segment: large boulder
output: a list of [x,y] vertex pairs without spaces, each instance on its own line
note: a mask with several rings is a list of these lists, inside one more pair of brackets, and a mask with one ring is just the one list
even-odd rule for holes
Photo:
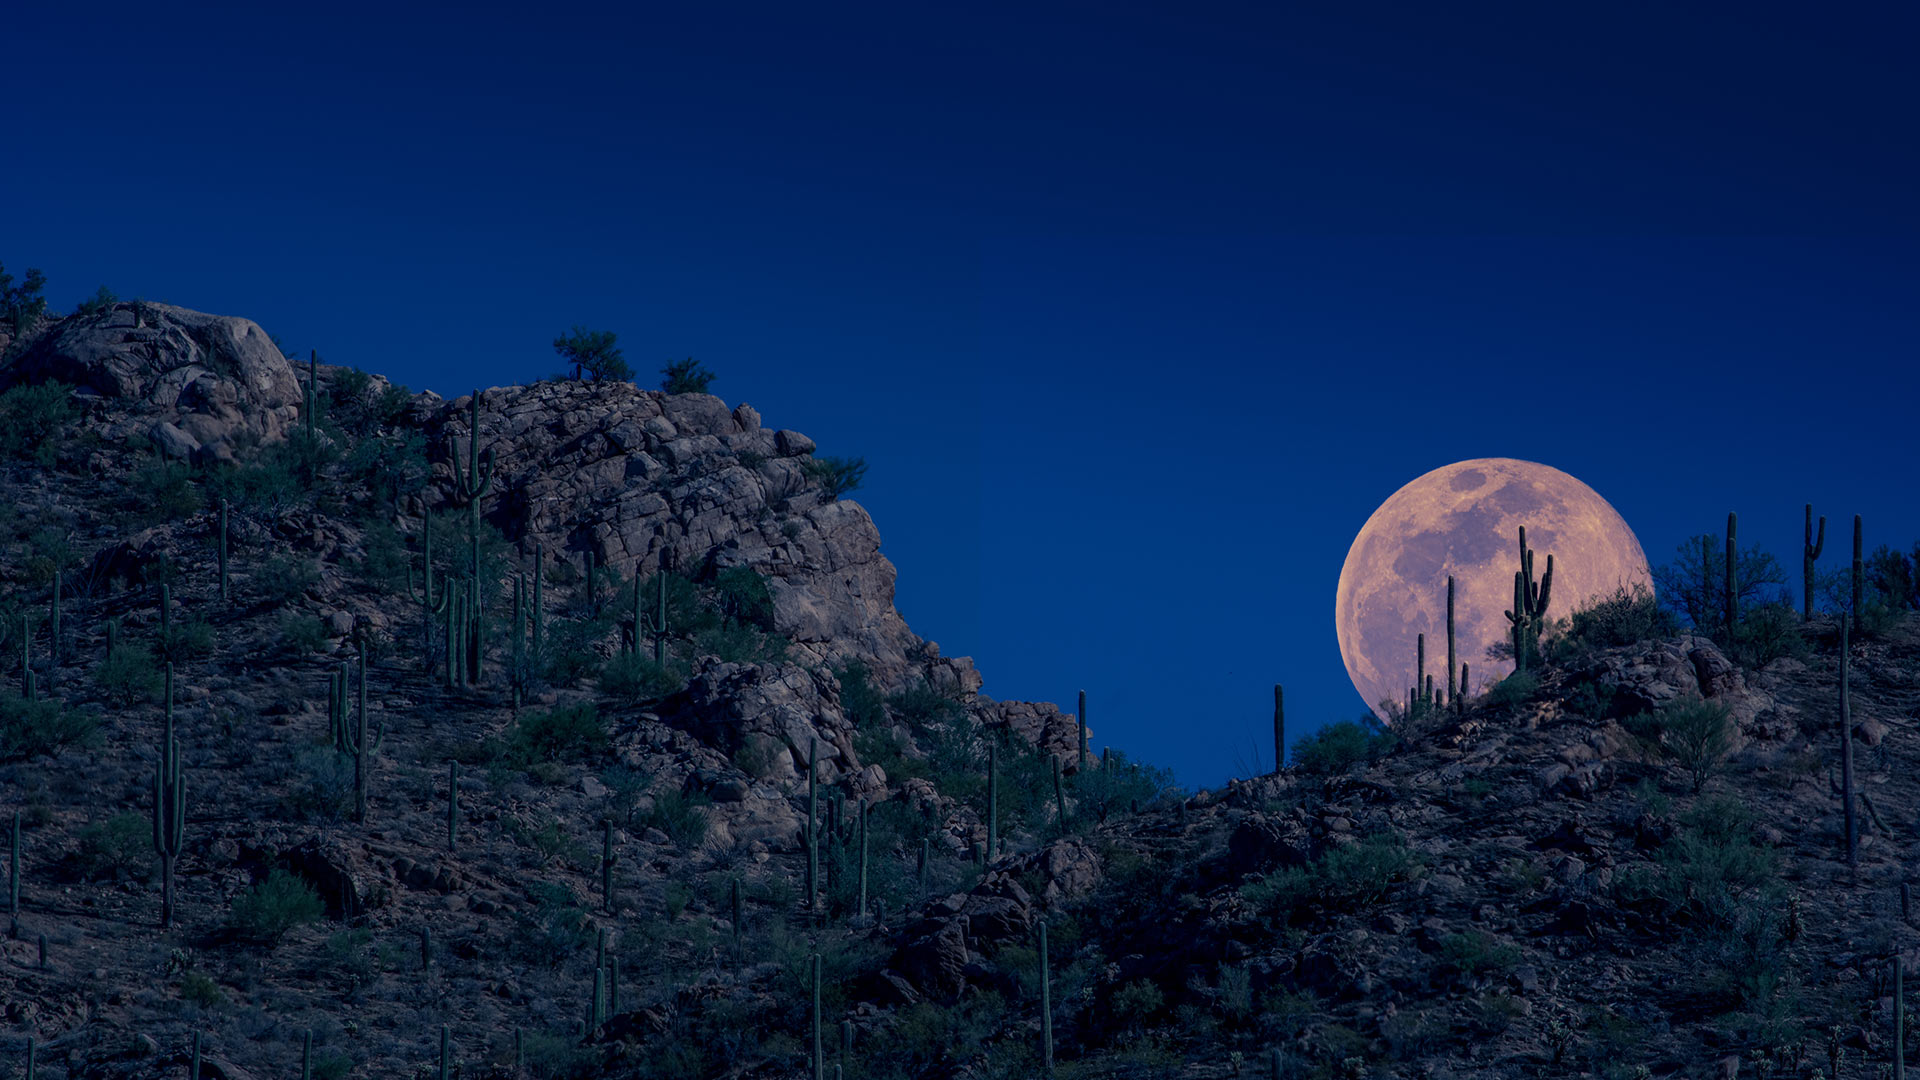
[[70,383],[117,406],[131,407],[132,415],[114,431],[123,438],[153,442],[166,453],[197,458],[229,458],[242,443],[279,441],[299,418],[303,392],[292,365],[260,326],[246,318],[213,315],[165,304],[122,301],[98,312],[67,317],[45,330],[0,375],[0,387],[54,380]]

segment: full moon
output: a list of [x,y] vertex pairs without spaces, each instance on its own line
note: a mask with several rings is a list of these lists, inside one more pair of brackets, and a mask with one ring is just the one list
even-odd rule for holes
[[1338,581],[1335,615],[1339,647],[1350,679],[1370,709],[1385,701],[1403,702],[1416,680],[1416,634],[1426,634],[1426,668],[1438,689],[1447,686],[1446,580],[1454,577],[1456,662],[1468,664],[1474,694],[1513,671],[1512,660],[1488,660],[1487,647],[1510,638],[1510,624],[1503,613],[1513,606],[1513,574],[1520,568],[1519,527],[1527,528],[1527,546],[1535,552],[1534,579],[1543,576],[1551,553],[1554,575],[1546,618],[1551,622],[1636,582],[1652,589],[1650,568],[1640,543],[1619,513],[1591,488],[1569,474],[1543,464],[1508,458],[1481,458],[1436,468],[1401,487],[1368,518],[1351,545]]

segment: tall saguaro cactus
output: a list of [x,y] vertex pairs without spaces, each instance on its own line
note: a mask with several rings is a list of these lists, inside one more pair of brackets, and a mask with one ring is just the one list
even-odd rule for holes
[[821,966],[819,953],[814,953],[811,957],[811,1012],[813,1072],[813,1080],[824,1080],[824,1061],[821,1031],[821,1005],[820,1000],[821,978]]
[[1455,606],[1455,585],[1453,576],[1449,575],[1447,579],[1446,621],[1447,643],[1447,704],[1454,704],[1460,692],[1456,682]]
[[422,586],[415,590],[411,562],[408,563],[408,595],[420,600],[422,615],[422,661],[428,671],[432,669],[431,629],[434,617],[445,612],[449,602],[448,582],[443,577],[438,595],[434,590],[434,570],[432,560],[432,545],[431,514],[423,513],[422,529],[423,569]]
[[1534,552],[1526,546],[1525,526],[1518,528],[1521,568],[1515,573],[1514,608],[1504,613],[1513,627],[1513,638],[1517,673],[1526,671],[1526,656],[1532,649],[1549,604],[1553,569],[1553,555],[1548,553],[1545,572],[1536,585],[1533,574]]
[[1275,776],[1280,775],[1284,769],[1285,733],[1282,685],[1277,682],[1274,686],[1274,711],[1273,715],[1275,754]]
[[1863,583],[1862,537],[1862,525],[1861,516],[1857,514],[1854,516],[1851,591],[1851,620],[1854,633],[1859,634],[1862,629]]
[[162,863],[163,897],[161,924],[163,928],[170,927],[173,911],[173,879],[175,863],[182,849],[184,826],[184,793],[179,745],[174,733],[173,703],[174,695],[172,663],[165,664],[165,722],[160,757],[155,766],[154,782],[153,843]]
[[477,388],[471,393],[470,406],[468,460],[466,468],[462,469],[453,436],[448,436],[455,497],[466,505],[468,512],[469,536],[469,568],[471,592],[471,608],[466,612],[462,628],[462,645],[467,654],[465,673],[468,683],[479,682],[483,663],[481,652],[481,612],[482,591],[480,587],[480,501],[490,490],[495,464],[494,450],[490,446],[483,454],[479,447],[479,392]]
[[[358,642],[358,659],[359,675],[357,709],[352,724],[341,724],[347,736],[345,749],[354,759],[355,815],[356,822],[364,823],[366,819],[366,793],[371,765],[371,756],[379,747],[383,739],[384,725],[369,741],[367,697],[367,672],[364,638]],[[346,708],[342,693],[342,709]]]
[[1078,705],[1077,709],[1079,744],[1079,752],[1076,776],[1083,778],[1086,772],[1088,759],[1088,744],[1086,720],[1086,693],[1084,689],[1078,691]]
[[1051,1077],[1054,1071],[1053,1056],[1053,1031],[1050,994],[1050,970],[1046,921],[1043,917],[1038,923],[1039,952],[1041,972],[1042,1037],[1043,1049],[1043,1067],[1045,1075]]
[[1814,591],[1814,564],[1823,550],[1826,518],[1823,514],[1819,517],[1818,533],[1816,538],[1812,503],[1805,504],[1805,537],[1803,543],[1803,621],[1810,621],[1812,614],[1812,599]]

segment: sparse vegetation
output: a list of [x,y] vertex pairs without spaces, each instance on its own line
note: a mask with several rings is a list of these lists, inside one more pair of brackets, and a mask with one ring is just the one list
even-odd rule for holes
[[270,946],[277,945],[287,932],[300,925],[318,920],[324,913],[324,904],[304,880],[283,870],[276,869],[263,881],[256,884],[234,901],[231,914],[231,925],[242,936]]
[[841,496],[859,488],[867,470],[867,463],[862,458],[814,457],[805,461],[802,466],[806,474],[821,486],[829,501],[837,500]]

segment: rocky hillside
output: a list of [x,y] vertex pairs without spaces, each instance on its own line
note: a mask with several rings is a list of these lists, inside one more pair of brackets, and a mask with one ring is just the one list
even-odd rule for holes
[[1077,719],[1050,704],[991,701],[968,659],[943,657],[899,618],[876,528],[808,438],[706,394],[661,394],[622,383],[551,381],[443,400],[340,366],[292,364],[256,324],[162,305],[125,303],[43,324],[0,373],[6,499],[0,625],[16,682],[0,706],[0,840],[18,823],[18,907],[0,949],[0,1070],[63,1078],[181,1077],[197,1057],[206,1075],[494,1077],[1037,1077],[1104,1077],[1876,1076],[1893,1055],[1892,957],[1915,960],[1905,891],[1920,798],[1920,623],[1880,618],[1848,647],[1858,839],[1850,866],[1840,797],[1839,636],[1830,617],[1778,631],[1744,669],[1707,637],[1568,634],[1537,679],[1511,679],[1480,700],[1400,719],[1390,735],[1339,724],[1302,743],[1287,771],[1188,795],[1153,768],[1087,744]]

